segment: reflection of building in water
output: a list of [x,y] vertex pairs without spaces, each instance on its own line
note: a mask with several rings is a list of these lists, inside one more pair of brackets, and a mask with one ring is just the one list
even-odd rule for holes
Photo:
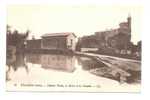
[[75,69],[75,57],[62,55],[42,55],[41,58],[41,63],[43,68],[50,68],[55,69],[62,70],[70,72],[73,72]]
[[39,54],[27,54],[26,57],[26,61],[30,63],[37,64],[41,64],[41,55]]

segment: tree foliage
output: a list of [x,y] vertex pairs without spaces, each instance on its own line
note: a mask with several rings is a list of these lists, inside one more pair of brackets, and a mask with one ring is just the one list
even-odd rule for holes
[[17,48],[21,48],[19,49],[23,48],[25,40],[26,40],[30,32],[28,29],[25,33],[20,33],[19,31],[15,29],[14,31],[11,31],[11,26],[7,25],[7,46],[12,45],[10,46],[15,46]]

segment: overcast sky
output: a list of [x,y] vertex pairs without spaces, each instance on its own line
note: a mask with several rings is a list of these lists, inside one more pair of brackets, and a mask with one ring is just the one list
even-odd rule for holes
[[131,36],[132,34],[132,39],[130,40],[135,43],[141,39],[140,36],[141,33],[142,9],[140,6],[121,6],[117,5],[111,6],[89,5],[69,5],[71,6],[65,5],[9,5],[7,9],[7,24],[15,28],[21,32],[25,32],[28,28],[31,32],[30,39],[34,34],[35,38],[39,38],[42,34],[48,33],[65,32],[74,32],[77,36],[78,37],[80,36],[94,34],[94,32],[99,31],[103,31],[107,29],[115,28],[119,27],[119,23],[122,22],[127,21],[128,14],[130,14],[132,18],[132,31]]

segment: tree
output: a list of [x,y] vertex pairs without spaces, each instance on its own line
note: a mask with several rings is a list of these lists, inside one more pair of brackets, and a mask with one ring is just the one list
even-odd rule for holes
[[20,51],[24,49],[24,43],[26,40],[30,32],[28,29],[25,33],[21,33],[17,30],[16,29],[12,32],[10,28],[11,28],[8,24],[7,26],[7,46],[12,46],[16,47],[17,51]]
[[76,46],[76,51],[81,51],[81,38],[79,38],[77,43]]

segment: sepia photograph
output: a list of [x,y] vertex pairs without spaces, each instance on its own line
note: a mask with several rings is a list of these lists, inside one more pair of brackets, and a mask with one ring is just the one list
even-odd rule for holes
[[130,92],[137,93],[141,92],[141,72],[142,74],[141,65],[142,42],[141,38],[142,30],[141,32],[142,14],[143,6],[135,5],[91,5],[34,5],[30,4],[18,5],[13,4],[11,5],[7,5],[6,46],[6,91],[23,91],[58,92],[116,92],[118,93],[123,92],[127,93]]

